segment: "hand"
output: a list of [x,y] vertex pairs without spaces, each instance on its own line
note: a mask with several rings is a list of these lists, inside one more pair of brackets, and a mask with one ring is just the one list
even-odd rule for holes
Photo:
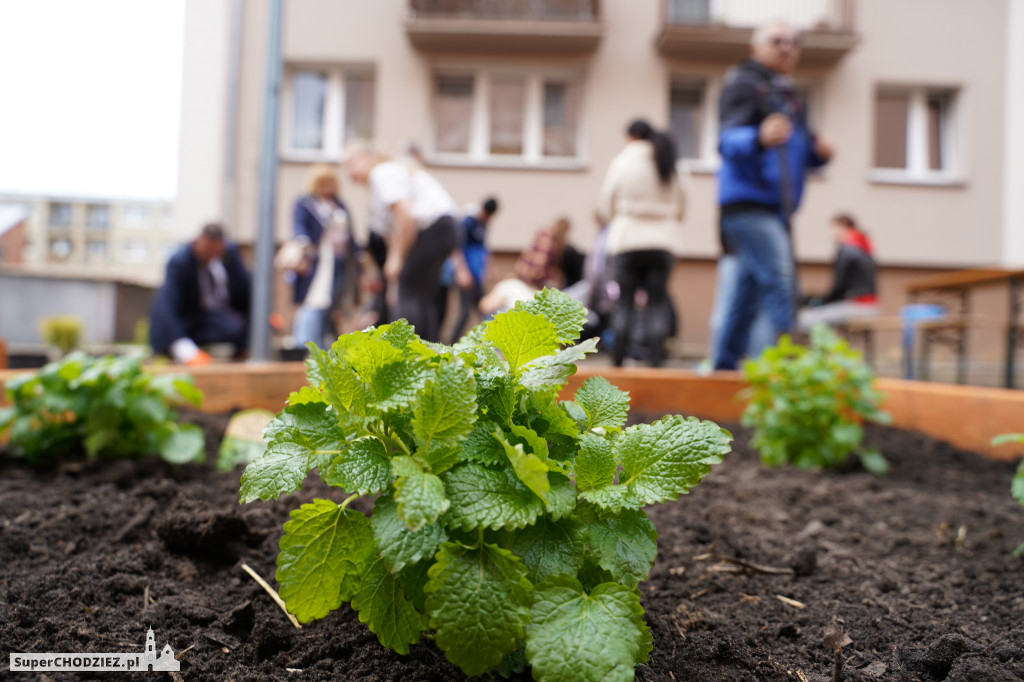
[[786,143],[791,136],[793,131],[792,123],[787,116],[781,113],[773,113],[766,117],[762,122],[759,128],[758,135],[758,139],[762,147],[773,147]]
[[384,278],[390,283],[397,281],[404,264],[402,260],[397,255],[389,255],[384,264],[383,271]]
[[830,141],[825,137],[816,134],[814,137],[814,151],[816,156],[823,161],[828,161],[834,156],[834,147]]

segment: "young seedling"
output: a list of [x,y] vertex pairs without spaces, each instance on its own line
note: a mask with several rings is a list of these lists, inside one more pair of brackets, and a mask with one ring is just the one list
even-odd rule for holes
[[759,452],[762,462],[770,466],[790,464],[807,469],[841,467],[853,451],[858,454],[865,469],[877,474],[888,472],[888,463],[876,449],[862,450],[863,422],[889,423],[889,415],[878,408],[883,396],[873,387],[874,375],[858,353],[826,326],[820,325],[812,328],[810,347],[793,344],[788,336],[782,336],[776,346],[766,349],[761,356],[744,364],[744,375],[750,385],[749,392],[750,401],[742,417],[742,423],[754,429],[752,444]]
[[[653,641],[644,620],[638,584],[647,578],[655,557],[657,533],[643,507],[678,498],[701,480],[729,449],[730,434],[711,422],[672,416],[651,424],[625,428],[629,398],[602,378],[589,379],[571,401],[559,401],[559,391],[597,341],[576,344],[585,317],[584,308],[559,292],[547,290],[474,330],[453,347],[424,343],[404,321],[343,336],[326,352],[310,345],[307,386],[290,396],[286,407],[266,429],[267,452],[247,467],[241,479],[240,502],[273,499],[298,489],[311,470],[347,495],[341,502],[319,498],[292,512],[280,544],[276,576],[281,597],[301,623],[321,618],[347,601],[384,646],[403,654],[427,632],[448,659],[469,675],[525,669],[528,663],[536,680],[631,680],[635,665],[647,661]],[[348,507],[357,496],[377,496],[369,517]]]
[[203,395],[187,377],[172,374],[153,376],[146,372],[137,358],[111,356],[95,358],[76,352],[31,374],[17,377],[7,382],[5,390],[13,406],[0,409],[0,435],[9,428],[12,451],[32,462],[51,461],[76,449],[83,450],[91,458],[129,458],[158,453],[168,462],[181,463],[202,460],[204,439],[200,427],[190,424],[178,425],[175,407],[187,403],[198,405]]
[[[1019,465],[1011,484],[1011,494],[1024,509],[1024,459],[1022,459]],[[999,435],[994,438],[992,442],[993,445],[999,445],[1009,443],[1019,443],[1024,444],[1024,433],[1009,433]],[[1014,557],[1024,557],[1024,542],[1014,550]]]

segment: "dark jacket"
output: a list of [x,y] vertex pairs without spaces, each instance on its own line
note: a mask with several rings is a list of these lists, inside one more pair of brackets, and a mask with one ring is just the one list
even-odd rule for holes
[[[297,201],[293,210],[293,237],[306,237],[312,245],[317,246],[327,226],[321,223],[316,210],[316,198],[308,194]],[[312,268],[305,274],[295,274],[293,282],[293,302],[300,305],[305,299],[317,269],[319,254],[314,250]],[[351,216],[345,204],[338,197],[332,197],[331,201],[346,214],[347,222],[349,254],[354,254],[356,249],[352,228]]]
[[[150,314],[150,343],[156,353],[167,353],[171,344],[181,338],[190,338],[190,332],[199,322],[202,312],[201,293],[199,279],[199,264],[189,243],[180,247],[168,261],[165,280],[155,298]],[[229,244],[222,258],[227,275],[229,306],[245,317],[249,317],[251,283],[249,274],[235,246]]]
[[827,303],[845,300],[853,300],[866,303],[876,302],[876,266],[872,254],[871,242],[865,234],[856,230],[850,230],[840,244],[833,266],[833,286],[822,302]]
[[[807,169],[822,166],[826,162],[814,153],[814,141],[807,122],[806,107],[787,79],[780,76],[753,60],[748,60],[727,74],[720,100],[719,152],[723,158],[719,174],[719,206],[754,204],[778,213],[786,220],[799,208]],[[785,145],[773,148],[763,148],[758,141],[759,126],[768,115],[777,112],[785,113],[793,123],[793,134]]]

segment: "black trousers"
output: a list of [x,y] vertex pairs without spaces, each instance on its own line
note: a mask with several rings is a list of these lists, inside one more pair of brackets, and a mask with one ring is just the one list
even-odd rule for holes
[[469,289],[464,289],[456,285],[459,293],[460,307],[459,314],[452,331],[450,339],[449,345],[454,345],[461,337],[465,329],[466,324],[472,313],[479,310],[479,304],[483,296],[483,284],[475,280]]
[[457,235],[454,219],[446,215],[438,219],[427,228],[420,230],[415,242],[406,257],[398,282],[397,308],[394,314],[395,318],[404,318],[414,326],[419,336],[428,341],[439,341],[439,330],[440,322],[435,301],[440,284],[440,275],[444,262],[456,247]]
[[[611,325],[614,332],[613,359],[615,366],[622,366],[631,337],[639,332],[650,350],[650,366],[655,367],[661,366],[665,358],[665,344],[671,325],[671,313],[667,290],[668,281],[674,258],[668,250],[639,250],[616,254],[613,259],[613,272],[620,289],[619,296],[612,313]],[[646,314],[644,315],[645,329],[639,330],[632,329],[633,312],[635,296],[638,287],[646,292],[648,299]]]

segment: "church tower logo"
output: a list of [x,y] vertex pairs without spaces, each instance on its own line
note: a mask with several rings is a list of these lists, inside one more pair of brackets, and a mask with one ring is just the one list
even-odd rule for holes
[[10,671],[180,671],[181,665],[168,642],[158,654],[156,647],[156,639],[154,631],[151,626],[147,631],[144,651],[140,653],[113,653],[85,654],[63,653],[11,653],[10,658]]

